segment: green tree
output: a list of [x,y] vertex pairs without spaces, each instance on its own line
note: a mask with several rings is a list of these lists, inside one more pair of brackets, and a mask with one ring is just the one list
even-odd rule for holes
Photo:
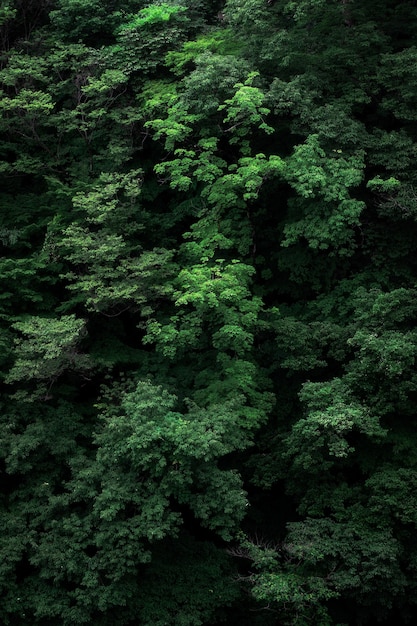
[[0,351],[2,398],[0,441],[0,516],[4,533],[0,543],[0,621],[5,624],[79,624],[213,626],[219,624],[369,624],[394,617],[406,623],[416,598],[415,486],[416,314],[415,63],[417,10],[412,1],[271,0],[156,0],[149,2],[104,0],[0,1],[0,179]]

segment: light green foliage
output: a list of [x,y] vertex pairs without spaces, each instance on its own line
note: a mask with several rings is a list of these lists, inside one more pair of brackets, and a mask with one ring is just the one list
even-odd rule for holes
[[[350,189],[358,186],[363,178],[363,153],[345,157],[342,150],[334,148],[329,155],[321,148],[316,135],[310,135],[304,144],[296,147],[293,154],[286,162],[285,176],[298,195],[292,202],[293,219],[284,227],[285,237],[282,245],[292,245],[301,237],[305,237],[312,248],[326,249],[334,246],[342,254],[351,253],[353,233],[353,228],[359,225],[361,214],[365,206],[364,202],[351,196]],[[295,219],[301,214],[301,219]]]
[[166,57],[166,63],[176,75],[181,76],[187,73],[187,66],[191,63],[198,63],[204,53],[208,52],[218,54],[221,59],[226,55],[232,54],[237,51],[239,44],[233,39],[234,35],[232,29],[221,29],[212,31],[207,34],[197,37],[195,41],[186,41],[183,45],[181,51],[170,51]]
[[112,48],[112,52],[117,60],[119,65],[130,72],[140,71],[145,72],[152,71],[162,63],[165,55],[168,51],[181,43],[188,25],[187,8],[180,4],[163,2],[161,3],[154,3],[142,9],[137,13],[125,17],[129,20],[122,23],[116,31],[117,37],[117,45]]
[[329,155],[322,149],[316,135],[310,135],[305,143],[296,147],[293,154],[287,161],[287,174],[288,180],[300,196],[307,198],[321,196],[327,202],[340,201],[346,198],[350,188],[359,185],[363,177],[363,155],[357,155],[356,157],[343,155],[343,151],[339,149],[333,149]]
[[99,78],[90,78],[87,84],[81,88],[83,94],[87,96],[96,95],[115,91],[114,89],[127,81],[127,76],[121,70],[106,69]]
[[187,191],[194,182],[212,183],[221,176],[226,163],[214,154],[218,142],[217,138],[213,137],[200,140],[196,146],[197,150],[189,150],[181,148],[177,148],[174,152],[176,159],[161,163],[155,166],[156,173],[161,176],[168,175],[170,180],[170,186],[181,191]]
[[122,32],[139,28],[152,24],[170,21],[174,15],[176,16],[187,9],[186,7],[173,4],[164,3],[160,4],[153,4],[140,10],[137,15],[133,17],[132,21],[124,24],[120,28],[120,32]]
[[206,128],[202,127],[201,132],[206,136],[219,134],[219,106],[223,104],[226,98],[233,96],[236,90],[235,85],[246,79],[250,68],[245,60],[235,55],[229,54],[225,55],[209,51],[205,51],[195,58],[195,69],[188,75],[184,76],[182,83],[184,87],[183,96],[184,105],[192,112],[203,114],[207,125],[210,121],[212,128]]
[[[203,114],[218,117],[217,113],[225,110],[222,132],[230,135],[230,143],[238,143],[237,137],[242,138],[250,134],[252,127],[259,127],[268,132],[272,131],[262,118],[270,112],[264,105],[265,96],[259,88],[252,86],[258,74],[254,71],[244,78],[246,69],[245,64],[231,56],[225,64],[225,58],[220,55],[207,52],[196,57],[196,69],[187,77],[183,79],[184,91],[173,99],[166,111],[167,117],[150,121],[146,124],[155,131],[155,139],[166,137],[165,148],[170,151],[180,141],[184,142],[192,132],[193,127],[199,124]],[[218,134],[217,124],[214,130],[202,129],[201,133],[205,140]],[[236,83],[236,79],[241,77],[245,81]],[[201,100],[202,93],[206,94],[205,102]],[[241,150],[247,153],[247,147]],[[233,98],[226,98],[230,94]],[[240,144],[246,146],[245,142]]]
[[284,168],[284,162],[280,157],[273,155],[268,158],[262,153],[240,158],[237,164],[230,165],[226,174],[226,162],[216,156],[217,138],[213,137],[203,139],[198,142],[197,151],[181,149],[176,149],[173,154],[178,158],[157,165],[154,170],[159,174],[169,174],[171,188],[187,191],[193,183],[205,183],[205,187],[201,193],[202,197],[206,197],[209,203],[221,209],[225,209],[235,206],[246,206],[242,201],[256,200],[264,182],[282,172]]
[[195,263],[192,269],[182,269],[178,275],[173,296],[177,311],[167,326],[152,322],[148,325],[148,341],[154,339],[167,356],[174,356],[178,350],[182,351],[191,348],[197,349],[202,340],[202,336],[211,327],[213,347],[223,352],[231,351],[236,357],[245,355],[252,349],[253,333],[258,323],[257,319],[262,306],[260,299],[250,296],[248,285],[253,269],[237,261],[228,263],[218,258],[216,262]]
[[[147,251],[141,251],[137,238],[143,227],[139,220],[140,208],[138,201],[142,179],[142,171],[133,169],[129,174],[102,174],[92,191],[76,193],[73,200],[74,208],[82,218],[82,222],[75,222],[66,228],[57,244],[63,257],[75,268],[64,276],[71,281],[68,288],[83,298],[88,309],[113,314],[132,306],[142,309],[150,305],[155,298],[166,297],[173,289],[162,283],[172,270],[169,265],[172,255],[169,251],[157,248]],[[55,242],[58,234],[54,234]]]
[[379,176],[374,177],[376,178],[370,179],[367,183],[367,187],[371,189],[371,190],[375,190],[383,192],[392,192],[398,190],[401,184],[399,180],[395,179],[394,177],[390,177],[384,180]]
[[15,110],[26,113],[31,120],[43,113],[49,113],[53,108],[53,103],[49,95],[38,91],[22,89],[16,98],[6,98],[1,94],[0,108],[5,112]]
[[256,72],[251,72],[244,83],[237,83],[234,87],[236,90],[234,96],[230,99],[224,100],[226,102],[219,107],[219,111],[226,110],[226,115],[223,121],[225,128],[224,132],[231,133],[232,137],[230,140],[230,144],[238,143],[251,132],[253,126],[269,134],[274,132],[274,129],[265,122],[265,117],[271,112],[268,108],[264,106],[265,96],[261,89],[253,85],[254,81],[260,74]]
[[202,195],[207,196],[207,200],[213,205],[225,210],[232,207],[244,207],[246,202],[257,199],[263,185],[270,179],[281,175],[284,169],[285,165],[283,161],[279,156],[272,155],[268,158],[261,153],[253,156],[248,156],[240,158],[237,164],[233,164],[228,167],[229,172],[223,176],[218,178]]
[[78,370],[89,369],[89,359],[79,351],[79,344],[85,333],[85,320],[77,319],[75,315],[71,314],[59,318],[31,317],[23,321],[13,324],[13,328],[19,332],[22,336],[15,339],[15,348],[16,360],[6,379],[6,383],[31,380],[47,382],[48,388],[67,370]]
[[170,105],[168,109],[168,119],[162,119],[159,118],[146,122],[146,127],[151,128],[154,132],[154,138],[158,139],[165,136],[165,149],[169,151],[173,149],[178,142],[182,141],[192,133],[192,124],[199,119],[199,116],[193,115],[185,111],[182,100],[174,95],[170,101]]

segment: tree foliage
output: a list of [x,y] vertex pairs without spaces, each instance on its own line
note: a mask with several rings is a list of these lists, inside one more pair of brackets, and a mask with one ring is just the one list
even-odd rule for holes
[[0,618],[1,624],[175,626],[348,624],[407,623],[414,610],[417,583],[415,414],[417,393],[416,272],[416,9],[414,2],[339,0],[152,0],[5,0],[0,3],[0,283],[0,363],[1,367],[0,492]]

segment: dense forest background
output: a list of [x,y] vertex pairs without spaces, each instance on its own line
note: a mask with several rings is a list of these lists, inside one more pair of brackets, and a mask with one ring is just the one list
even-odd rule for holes
[[417,167],[417,5],[416,1],[361,0],[0,0],[0,110],[0,357],[1,369],[0,488],[0,623],[5,626],[218,626],[325,626],[409,622],[417,599]]

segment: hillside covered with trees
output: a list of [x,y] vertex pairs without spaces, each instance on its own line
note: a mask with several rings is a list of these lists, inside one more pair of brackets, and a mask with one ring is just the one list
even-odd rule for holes
[[0,0],[0,114],[0,623],[5,626],[333,626],[408,623],[417,602],[417,2],[410,0]]

